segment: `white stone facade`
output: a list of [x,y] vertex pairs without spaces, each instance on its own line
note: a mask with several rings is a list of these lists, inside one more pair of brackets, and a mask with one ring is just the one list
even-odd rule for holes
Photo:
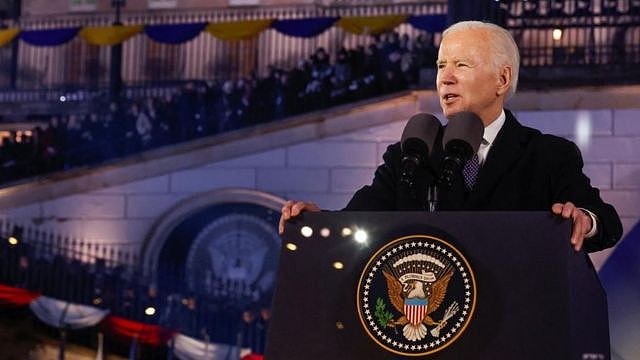
[[[413,100],[399,105],[397,114],[391,116],[388,107],[372,108],[366,106],[358,111],[348,110],[331,117],[339,120],[315,138],[308,138],[309,124],[303,122],[288,126],[281,136],[271,134],[261,135],[265,142],[275,143],[274,147],[264,144],[253,154],[250,148],[239,152],[248,154],[221,161],[214,161],[183,169],[177,163],[183,163],[192,153],[171,157],[176,164],[175,170],[165,163],[166,173],[147,177],[115,186],[112,176],[105,175],[106,186],[95,185],[95,189],[58,197],[53,194],[46,200],[0,210],[0,214],[16,220],[28,221],[40,227],[102,243],[127,243],[129,248],[139,247],[162,215],[180,203],[204,193],[225,188],[241,188],[254,189],[285,198],[302,199],[316,202],[324,209],[340,209],[345,205],[354,191],[363,185],[369,183],[387,145],[398,140],[408,116],[416,111],[429,111],[434,101],[427,94],[409,95]],[[622,219],[625,233],[640,219],[640,109],[627,108],[571,109],[535,110],[522,106],[523,110],[513,109],[523,124],[537,128],[544,132],[567,137],[579,143],[585,162],[585,172],[600,190],[604,199],[615,206]],[[153,167],[153,159],[130,166],[132,171],[145,172],[145,167]],[[607,255],[606,251],[592,257],[598,267]],[[367,122],[366,117],[371,125],[365,124],[356,130],[348,122]],[[59,180],[64,181],[83,181],[80,175],[76,180]],[[95,182],[97,175],[89,177]],[[380,117],[391,117],[388,121]]]

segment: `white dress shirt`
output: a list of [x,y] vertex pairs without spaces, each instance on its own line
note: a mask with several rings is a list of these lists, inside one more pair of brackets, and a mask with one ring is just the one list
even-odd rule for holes
[[502,110],[498,118],[489,125],[484,128],[483,138],[477,153],[480,166],[482,166],[486,160],[488,153],[500,130],[504,124],[506,117],[504,110]]

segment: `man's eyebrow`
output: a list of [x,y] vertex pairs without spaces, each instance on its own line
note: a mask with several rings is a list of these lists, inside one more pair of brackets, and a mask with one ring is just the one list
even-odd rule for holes
[[458,57],[460,58],[444,59],[440,59],[436,60],[436,63],[445,63],[449,61],[453,62],[454,63],[458,63],[462,62],[467,63],[472,63],[474,62],[473,59],[466,57]]

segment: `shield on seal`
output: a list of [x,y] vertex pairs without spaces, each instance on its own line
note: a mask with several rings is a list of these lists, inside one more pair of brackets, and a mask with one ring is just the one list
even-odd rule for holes
[[412,325],[416,325],[420,324],[425,317],[427,311],[428,301],[427,299],[411,298],[413,299],[405,299],[404,304],[404,312],[406,317]]

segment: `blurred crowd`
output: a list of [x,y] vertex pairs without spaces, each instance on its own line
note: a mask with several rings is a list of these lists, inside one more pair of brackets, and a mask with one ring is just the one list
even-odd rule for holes
[[127,97],[120,101],[107,103],[100,101],[94,102],[87,113],[53,114],[40,125],[21,133],[14,131],[4,138],[0,147],[0,183],[48,172],[101,162],[152,148],[280,119],[286,117],[398,91],[422,84],[430,84],[433,77],[437,52],[432,34],[419,35],[415,39],[393,32],[374,37],[370,45],[352,49],[340,48],[333,60],[325,49],[319,48],[307,58],[301,59],[295,68],[289,69],[270,68],[268,76],[261,78],[254,73],[243,79],[188,82],[178,88],[163,91],[163,95],[139,98]]

